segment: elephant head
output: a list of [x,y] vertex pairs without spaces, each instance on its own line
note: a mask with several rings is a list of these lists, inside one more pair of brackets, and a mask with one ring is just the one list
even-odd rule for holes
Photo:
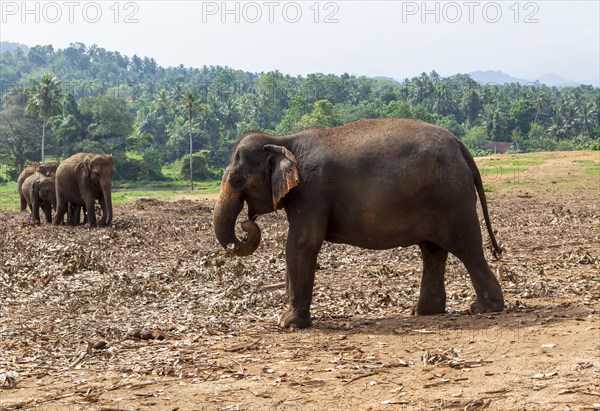
[[114,165],[114,159],[112,155],[98,154],[90,154],[84,158],[81,164],[84,179],[89,179],[93,185],[99,188],[97,191],[102,194],[101,205],[103,199],[106,210],[99,225],[111,225],[113,214],[111,193],[112,187],[112,180]]
[[[229,165],[223,175],[220,196],[214,211],[214,227],[216,236],[219,242],[224,248],[228,248],[232,243],[234,253],[239,256],[246,256],[252,254],[260,243],[260,229],[254,220],[259,215],[271,212],[283,207],[283,199],[289,191],[298,185],[299,179],[296,157],[289,149],[279,144],[272,144],[275,139],[271,136],[252,132],[246,134],[236,145]],[[241,225],[242,229],[247,233],[247,239],[239,240],[235,233],[235,225],[238,215],[242,210],[245,202],[247,204],[249,220],[244,221]]]
[[44,178],[35,181],[33,187],[34,192],[38,192],[39,199],[50,204],[53,210],[56,210],[57,206],[55,184],[55,178]]
[[58,168],[59,164],[60,163],[55,162],[52,162],[48,163],[40,164],[37,168],[37,172],[38,172],[47,177],[55,177],[57,168]]

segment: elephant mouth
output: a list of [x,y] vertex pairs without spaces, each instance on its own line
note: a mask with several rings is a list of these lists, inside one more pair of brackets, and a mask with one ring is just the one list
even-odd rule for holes
[[259,214],[259,213],[256,212],[251,205],[247,203],[248,205],[248,219],[252,221],[254,221],[258,218]]

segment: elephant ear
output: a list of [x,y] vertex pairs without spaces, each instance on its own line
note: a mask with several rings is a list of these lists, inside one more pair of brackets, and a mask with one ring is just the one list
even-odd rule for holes
[[90,176],[90,160],[91,160],[90,156],[86,156],[81,162],[80,165],[82,170],[82,174],[84,178],[89,178]]
[[266,145],[262,148],[265,150],[277,153],[277,156],[273,157],[271,165],[271,173],[272,199],[275,210],[279,207],[277,207],[282,198],[293,188],[297,186],[299,182],[299,178],[296,158],[289,150],[282,146],[272,145]]

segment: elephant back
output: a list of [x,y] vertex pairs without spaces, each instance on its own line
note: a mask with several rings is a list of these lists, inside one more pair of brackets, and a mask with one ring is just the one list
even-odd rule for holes
[[34,172],[34,173],[27,177],[23,182],[21,189],[23,195],[28,203],[31,203],[31,196],[32,190],[36,184],[47,178],[44,175],[38,172]]
[[34,173],[27,177],[24,181],[22,186],[23,190],[30,189],[33,185],[36,182],[41,181],[47,178],[47,177],[42,174],[38,172],[34,172]]
[[19,190],[20,191],[23,184],[26,179],[35,173],[40,165],[40,163],[32,163],[27,167],[22,170],[18,177],[17,182]]

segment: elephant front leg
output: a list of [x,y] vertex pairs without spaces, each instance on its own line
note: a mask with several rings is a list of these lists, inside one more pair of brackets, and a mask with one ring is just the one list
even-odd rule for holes
[[102,215],[100,221],[99,219],[98,225],[101,227],[105,227],[107,224],[107,209],[105,200],[102,194],[99,198],[99,203],[102,211]]
[[39,208],[40,210],[40,204],[39,200],[32,195],[32,205],[31,203],[32,218],[35,224],[40,224],[40,213]]
[[45,202],[43,208],[46,219],[46,221],[48,224],[52,223],[52,206],[49,202]]
[[319,227],[317,231],[310,230],[310,224],[304,224],[297,230],[293,229],[291,224],[286,247],[286,286],[289,305],[287,309],[280,318],[279,325],[284,328],[292,326],[299,328],[306,328],[311,326],[310,311],[317,259],[324,237],[317,234],[323,229]]
[[95,209],[95,199],[90,200],[92,201],[87,200],[85,201],[85,205],[87,212],[87,220],[90,227],[97,227],[97,223]]
[[423,268],[419,299],[416,305],[413,309],[413,314],[423,315],[438,314],[445,312],[446,297],[444,281],[446,260],[447,262],[448,252],[435,244],[430,242],[419,243],[422,252]]

